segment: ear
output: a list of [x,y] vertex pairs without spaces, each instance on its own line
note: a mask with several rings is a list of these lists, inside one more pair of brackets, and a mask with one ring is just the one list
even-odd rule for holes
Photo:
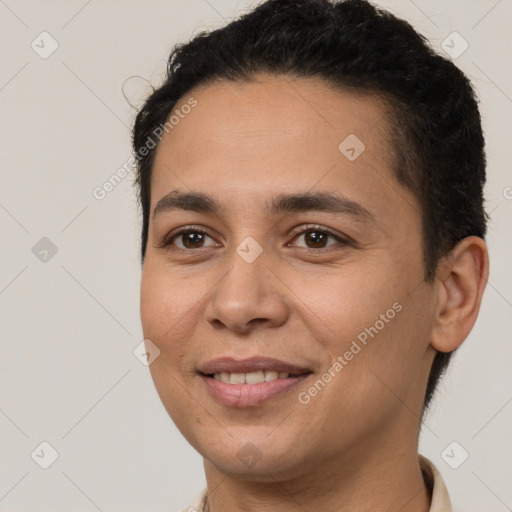
[[483,239],[472,236],[462,239],[439,264],[436,276],[437,304],[435,323],[431,337],[431,346],[441,352],[450,352],[459,347],[469,334],[475,323],[479,310],[484,290],[487,283],[489,271],[489,263],[487,247]]

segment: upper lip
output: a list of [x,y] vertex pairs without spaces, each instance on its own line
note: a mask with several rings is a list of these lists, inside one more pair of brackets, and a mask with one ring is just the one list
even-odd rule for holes
[[311,369],[307,367],[297,365],[273,358],[265,357],[253,357],[245,359],[236,359],[232,357],[222,357],[207,362],[198,366],[198,372],[207,375],[224,372],[227,373],[249,373],[259,371],[270,371],[285,372],[294,375],[301,375],[305,373],[310,373]]

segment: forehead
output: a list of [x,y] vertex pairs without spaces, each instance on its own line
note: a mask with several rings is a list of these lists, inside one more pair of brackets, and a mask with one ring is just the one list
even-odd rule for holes
[[356,135],[365,142],[368,149],[376,149],[378,145],[383,157],[390,154],[386,140],[389,134],[386,103],[375,95],[349,93],[315,78],[296,78],[280,76],[259,75],[249,82],[222,81],[196,88],[178,102],[173,112],[179,112],[192,96],[198,105],[186,116],[181,115],[178,123],[167,135],[166,146],[179,152],[179,157],[184,157],[187,153],[203,153],[213,150],[238,154],[260,151],[257,142],[264,140],[265,145],[272,142],[265,153],[270,153],[278,147],[284,150],[287,145],[293,145],[293,154],[310,153],[317,148],[338,156],[338,145],[350,134]]
[[[277,193],[287,193],[334,189],[360,202],[370,195],[377,211],[387,203],[400,201],[408,192],[397,182],[393,172],[394,152],[390,142],[390,126],[385,102],[376,96],[350,93],[331,86],[320,80],[260,75],[254,82],[219,82],[196,88],[179,101],[173,110],[179,120],[163,137],[158,146],[154,163],[151,189],[152,207],[162,197],[174,189],[205,192],[217,197],[221,194],[237,207],[247,206],[249,195],[257,202]],[[181,110],[193,97],[194,107]]]

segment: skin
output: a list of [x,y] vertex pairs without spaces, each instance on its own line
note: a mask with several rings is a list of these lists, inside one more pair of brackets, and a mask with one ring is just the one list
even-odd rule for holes
[[[486,244],[476,236],[462,240],[441,263],[434,283],[425,283],[420,208],[415,197],[394,176],[385,104],[376,97],[349,94],[317,80],[261,75],[252,83],[219,83],[195,89],[175,107],[179,109],[192,95],[199,103],[159,143],[153,169],[149,234],[141,285],[141,316],[144,335],[162,351],[149,370],[165,408],[186,439],[203,457],[209,493],[208,506],[212,512],[267,510],[427,511],[431,499],[422,479],[417,453],[422,402],[435,350],[454,350],[465,339],[475,322],[488,272]],[[295,389],[253,408],[232,408],[214,401],[197,372],[198,364],[226,355],[241,358],[262,355],[308,366],[315,372]],[[269,214],[264,205],[278,193],[327,192],[338,192],[367,209],[373,218],[315,211]],[[396,302],[403,308],[307,405],[297,399],[346,351],[358,334],[374,324]],[[223,206],[217,215],[177,210],[152,215],[155,204],[171,191],[208,193]],[[177,235],[168,247],[161,247],[166,236],[187,225],[199,226],[209,234],[187,250],[183,237]],[[349,161],[337,147],[350,134],[356,134],[367,149],[354,161]],[[322,249],[304,231],[309,223],[353,240],[347,244],[329,236]],[[241,258],[235,248],[250,235],[264,250],[252,264]],[[237,454],[249,446],[259,459],[249,467]]]

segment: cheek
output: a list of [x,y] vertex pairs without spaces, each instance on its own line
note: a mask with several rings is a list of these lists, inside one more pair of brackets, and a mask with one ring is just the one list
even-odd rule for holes
[[307,291],[307,302],[313,315],[309,315],[313,321],[310,325],[316,324],[321,331],[322,342],[333,356],[341,355],[359,335],[364,339],[365,329],[369,328],[378,321],[379,332],[384,330],[380,316],[387,313],[385,326],[392,322],[396,314],[393,304],[400,298],[400,294],[393,292],[388,280],[382,271],[370,272],[368,268],[360,270],[354,267],[347,269],[340,268],[337,272],[325,277],[313,279],[308,279],[307,285],[302,288]]
[[202,306],[201,299],[204,294],[204,287],[197,286],[197,282],[185,280],[177,280],[169,269],[162,269],[150,262],[145,263],[141,283],[140,310],[143,335],[157,345],[166,362],[174,361],[174,364],[183,357],[194,328],[197,324],[198,311]]
[[172,276],[172,272],[149,264],[151,260],[146,260],[141,282],[141,298],[140,302],[142,326],[144,337],[149,339],[160,349],[160,355],[149,367],[154,386],[167,413],[181,433],[193,446],[197,446],[194,434],[201,420],[202,413],[189,390],[189,385],[195,374],[189,362],[190,354],[193,349],[190,338],[197,323],[198,310],[193,308],[198,306],[205,289],[187,283]]
[[371,314],[365,316],[364,320],[358,319],[358,325],[353,325],[350,338],[344,343],[342,356],[344,368],[338,381],[339,390],[345,393],[343,400],[349,403],[346,407],[366,410],[371,415],[391,418],[390,414],[403,412],[405,403],[407,410],[415,410],[423,392],[426,376],[426,355],[429,345],[431,325],[431,313],[428,303],[428,299],[408,296],[388,295],[375,306]]
[[194,315],[194,307],[198,305],[201,295],[200,291],[176,280],[168,269],[164,269],[154,263],[151,258],[147,258],[144,264],[141,282],[140,311],[144,338],[152,341],[160,351],[159,356],[149,367],[154,384],[162,402],[168,413],[181,431],[184,427],[182,411],[190,406],[190,398],[180,381],[184,374],[189,374],[185,361],[190,348],[190,340],[192,329],[192,319]]
[[336,373],[341,377],[335,380],[346,391],[350,389],[360,399],[363,391],[380,396],[386,393],[386,386],[379,382],[378,376],[392,389],[406,393],[411,384],[418,376],[418,369],[422,362],[429,344],[433,310],[427,286],[423,284],[418,287],[410,272],[408,280],[401,278],[404,274],[391,266],[386,269],[382,266],[371,273],[368,268],[363,272],[354,271],[347,275],[339,274],[336,279],[311,281],[308,290],[308,302],[312,311],[310,327],[316,344],[328,352],[332,363],[341,359],[342,370]]

